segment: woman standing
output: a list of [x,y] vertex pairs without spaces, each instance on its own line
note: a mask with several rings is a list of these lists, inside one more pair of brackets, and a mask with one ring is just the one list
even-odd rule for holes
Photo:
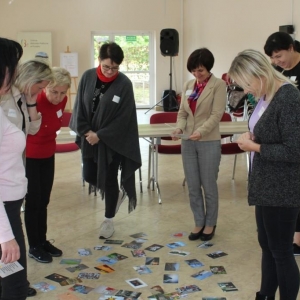
[[[284,75],[291,79],[291,80],[296,81],[298,89],[300,90],[300,45],[299,41],[293,40],[289,34],[282,32],[275,32],[269,36],[264,47],[265,54],[269,56],[276,69]],[[297,220],[295,232],[294,237],[294,242],[293,247],[294,255],[300,255],[300,214]]]
[[[105,219],[100,228],[100,238],[106,239],[112,236],[114,232],[113,219],[120,205],[127,194],[129,198],[129,212],[136,208],[135,172],[141,165],[141,160],[137,122],[136,109],[132,83],[123,73],[119,72],[119,67],[124,58],[123,49],[113,41],[102,45],[99,51],[99,66],[85,72],[81,78],[70,124],[70,128],[76,132],[80,139],[83,165],[83,179],[98,188],[105,199]],[[118,170],[121,169],[121,190],[119,193]]]
[[188,138],[182,140],[182,157],[184,170],[189,192],[190,204],[194,217],[195,226],[189,236],[190,240],[200,239],[204,241],[212,240],[216,228],[218,213],[218,192],[217,181],[221,156],[219,124],[225,110],[226,100],[226,85],[224,81],[217,78],[210,72],[214,64],[214,56],[207,48],[202,48],[194,51],[189,57],[187,63],[187,70],[196,78],[185,83],[182,94],[183,96],[178,114],[176,129],[173,133],[173,139],[178,140],[177,135],[183,133]]
[[262,53],[254,50],[244,50],[234,59],[229,70],[229,76],[243,88],[245,92],[254,95],[258,102],[249,120],[250,131],[241,135],[237,142],[242,150],[251,152],[251,167],[249,177],[249,188],[248,199],[249,205],[255,205],[255,212],[258,231],[258,240],[262,251],[261,274],[261,287],[256,296],[257,300],[275,299],[275,293],[279,286],[280,300],[296,300],[299,288],[299,270],[293,254],[293,236],[297,219],[300,209],[300,155],[299,151],[300,137],[300,93],[293,82],[277,71],[273,67]]
[[[1,249],[0,254],[2,263],[12,263],[18,261],[24,269],[1,279],[0,299],[5,300],[15,299],[22,300],[26,299],[28,290],[27,271],[25,242],[20,214],[20,211],[27,188],[27,180],[25,176],[25,171],[23,163],[22,156],[25,146],[25,137],[24,133],[8,120],[1,107],[0,109],[0,241]],[[11,40],[0,38],[0,96],[8,92],[14,80],[18,62],[22,55],[23,51],[20,44]]]
[[52,71],[54,78],[38,96],[37,101],[37,111],[42,114],[42,123],[39,132],[34,135],[28,134],[26,148],[26,175],[28,179],[28,191],[25,200],[25,222],[29,246],[29,256],[39,262],[44,263],[48,263],[52,262],[52,257],[58,257],[62,255],[62,251],[51,244],[47,239],[47,207],[49,203],[54,177],[56,138],[56,133],[61,127],[62,117],[67,101],[67,92],[71,84],[70,72],[62,68],[54,67]]

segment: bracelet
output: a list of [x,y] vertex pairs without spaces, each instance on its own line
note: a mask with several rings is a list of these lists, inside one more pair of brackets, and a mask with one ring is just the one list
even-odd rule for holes
[[33,107],[37,106],[37,103],[31,104],[26,103],[26,106],[29,107]]

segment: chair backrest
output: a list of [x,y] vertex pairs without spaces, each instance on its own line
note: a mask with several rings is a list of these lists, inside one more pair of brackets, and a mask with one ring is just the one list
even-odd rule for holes
[[151,114],[150,120],[150,124],[154,124],[169,123],[176,123],[177,121],[177,112],[163,112],[161,113],[156,113],[152,115]]
[[72,114],[71,112],[63,112],[61,127],[69,127],[69,125]]
[[[224,112],[222,117],[220,121],[223,122],[231,122],[232,120],[232,118],[230,114],[226,112]],[[221,135],[221,139],[229,137],[231,137],[234,135]]]

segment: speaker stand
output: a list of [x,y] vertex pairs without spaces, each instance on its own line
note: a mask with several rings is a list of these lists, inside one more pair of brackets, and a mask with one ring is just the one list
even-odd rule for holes
[[[167,95],[164,96],[161,100],[146,111],[145,114],[147,113],[156,106],[160,106],[163,107],[163,105],[158,105],[161,103],[166,99],[168,98],[169,99],[168,102],[169,111],[171,111],[176,108],[177,110],[179,109],[177,100],[174,96],[172,92],[172,58],[174,57],[170,56],[170,71],[169,75],[170,79],[169,91]],[[173,99],[176,104],[176,106],[172,107],[172,106]]]

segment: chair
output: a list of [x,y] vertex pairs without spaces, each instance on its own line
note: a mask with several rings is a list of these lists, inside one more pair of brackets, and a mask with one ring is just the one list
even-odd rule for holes
[[[234,162],[232,177],[232,180],[234,180],[236,164],[237,155],[240,154],[244,153],[246,152],[240,149],[237,143],[231,141],[228,143],[221,143],[221,154],[224,155],[235,155]],[[224,113],[221,119],[221,122],[231,122],[232,120],[231,115],[228,113],[224,112]],[[230,137],[230,140],[232,140],[233,135],[221,135],[221,140],[226,138]]]
[[[156,145],[153,148],[153,145],[149,145],[149,153],[148,174],[148,184],[147,188],[150,188],[150,183],[152,180],[153,186],[152,190],[154,190],[154,178],[150,178],[151,163],[152,151],[157,151],[158,154],[166,154],[170,155],[177,154],[181,154],[181,143],[169,145],[164,144],[160,144]],[[150,118],[150,124],[172,123],[176,123],[177,121],[177,112],[164,112],[162,113],[157,113],[153,114]],[[172,140],[172,138],[170,137],[161,137],[161,140]],[[170,133],[172,131],[171,127],[170,129]],[[184,179],[183,184],[184,186],[185,181]]]

